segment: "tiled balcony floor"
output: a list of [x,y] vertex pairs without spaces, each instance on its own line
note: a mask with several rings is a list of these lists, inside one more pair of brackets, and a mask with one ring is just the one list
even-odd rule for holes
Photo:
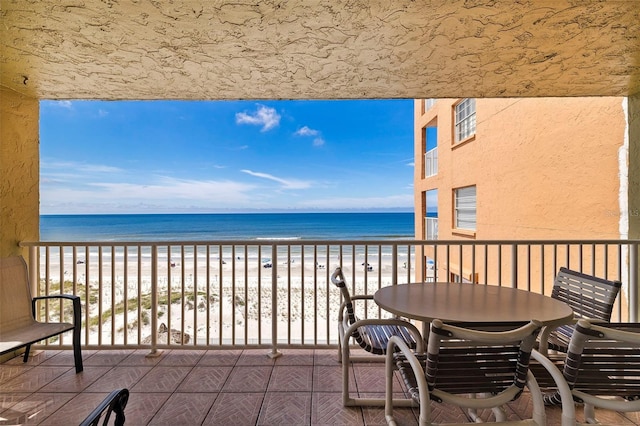
[[[343,407],[341,401],[341,368],[334,350],[284,350],[281,357],[272,360],[266,356],[268,350],[252,350],[166,351],[159,357],[147,358],[147,350],[115,350],[83,351],[84,373],[74,374],[72,351],[49,350],[38,353],[25,365],[19,356],[0,365],[0,425],[15,424],[72,425],[79,423],[113,389],[127,387],[131,393],[125,412],[128,425],[329,425],[385,425],[383,408]],[[382,363],[356,364],[351,377],[353,387],[364,396],[384,395],[384,372]],[[640,425],[640,413],[623,413],[596,411],[602,423],[621,425]],[[438,421],[459,421],[467,418],[460,409],[431,403]],[[526,394],[519,400],[509,405],[507,412],[511,418],[530,417],[529,399]],[[417,409],[395,409],[400,425],[417,425]],[[560,409],[547,408],[549,425],[559,424]]]

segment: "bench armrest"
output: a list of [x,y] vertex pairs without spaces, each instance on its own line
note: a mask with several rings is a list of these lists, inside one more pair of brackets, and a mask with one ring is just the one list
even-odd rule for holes
[[38,300],[57,299],[65,299],[73,301],[73,324],[77,325],[81,324],[81,308],[80,297],[76,295],[64,294],[59,294],[57,295],[37,296],[32,298],[32,314],[35,320],[36,316],[36,304]]

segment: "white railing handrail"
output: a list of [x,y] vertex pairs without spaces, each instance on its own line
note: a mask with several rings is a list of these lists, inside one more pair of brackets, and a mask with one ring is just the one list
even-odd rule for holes
[[[329,277],[333,266],[343,266],[352,291],[370,294],[383,286],[418,281],[449,281],[452,276],[478,283],[510,286],[549,294],[555,272],[562,266],[623,281],[624,299],[617,303],[615,315],[617,320],[638,321],[638,240],[597,239],[537,240],[370,240],[294,240],[253,240],[181,241],[129,241],[21,242],[20,247],[28,247],[32,290],[34,294],[73,292],[83,296],[83,337],[86,348],[148,348],[153,352],[160,348],[205,347],[262,347],[271,349],[270,356],[279,356],[278,347],[331,347],[337,345],[334,315],[339,305],[339,293],[330,283]],[[163,342],[155,332],[164,323],[182,337],[179,343],[171,342],[169,330]],[[378,317],[386,314],[372,303],[364,308],[361,317]],[[59,316],[63,308],[46,304],[40,315]],[[190,343],[184,343],[185,336],[194,336]],[[262,261],[265,257],[270,259],[268,266]]]
[[454,240],[432,240],[398,239],[387,240],[371,239],[350,240],[308,239],[285,240],[279,239],[254,239],[252,240],[193,240],[159,241],[155,240],[141,241],[53,241],[19,242],[20,247],[90,246],[105,247],[131,245],[130,246],[142,245],[146,246],[209,245],[221,245],[225,246],[234,245],[288,246],[337,245],[360,245],[364,244],[373,245],[414,245],[418,244],[429,245],[510,245],[514,244],[521,245],[559,245],[568,244],[572,245],[609,244],[622,244],[627,245],[640,244],[640,239],[530,239],[524,240],[520,239]]

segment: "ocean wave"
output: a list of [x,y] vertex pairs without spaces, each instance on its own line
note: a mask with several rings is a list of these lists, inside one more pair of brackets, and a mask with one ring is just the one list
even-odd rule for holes
[[301,237],[256,237],[255,240],[270,240],[287,241],[291,241],[300,240],[303,238]]

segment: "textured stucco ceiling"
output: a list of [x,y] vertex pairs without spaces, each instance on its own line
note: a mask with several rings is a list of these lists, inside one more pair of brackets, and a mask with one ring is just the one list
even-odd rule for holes
[[412,1],[380,0],[229,0],[0,0],[2,49],[0,53],[1,85],[40,99],[294,99],[549,96],[628,95],[640,92],[640,1],[636,0],[416,0]]

